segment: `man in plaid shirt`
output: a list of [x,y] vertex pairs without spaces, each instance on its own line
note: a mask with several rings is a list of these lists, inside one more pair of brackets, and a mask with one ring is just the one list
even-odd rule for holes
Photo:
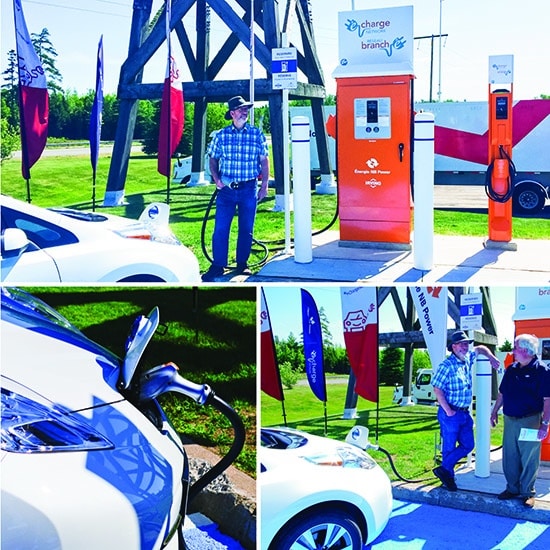
[[469,410],[472,400],[472,371],[477,354],[482,354],[488,358],[493,368],[498,368],[500,362],[486,346],[481,345],[475,346],[470,352],[469,347],[471,342],[463,331],[453,332],[448,349],[451,353],[439,366],[431,382],[439,405],[437,415],[440,426],[442,441],[442,461],[441,466],[435,468],[433,472],[448,490],[457,491],[454,473],[455,465],[473,450],[474,446],[473,420]]
[[[213,257],[212,267],[201,277],[204,282],[214,281],[224,273],[224,269],[228,264],[229,235],[232,221],[236,211],[238,216],[238,234],[236,251],[237,273],[250,273],[247,264],[251,249],[257,202],[266,197],[268,190],[269,170],[268,147],[266,138],[260,129],[248,123],[248,112],[253,104],[244,100],[240,95],[228,100],[228,110],[225,116],[226,120],[232,120],[231,124],[216,133],[207,150],[210,171],[217,188],[215,225],[212,239]],[[261,184],[259,190],[257,184],[261,176]]]

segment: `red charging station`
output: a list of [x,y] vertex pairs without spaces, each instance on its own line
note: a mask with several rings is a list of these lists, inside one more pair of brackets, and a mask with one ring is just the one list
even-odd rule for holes
[[412,204],[411,195],[413,126],[413,6],[339,12],[339,67],[332,73],[337,83],[336,98],[336,128],[337,166],[341,246],[369,246],[380,244],[387,248],[411,249]]
[[[513,138],[512,133],[512,100],[513,56],[494,56],[489,59],[489,94],[488,103],[489,107],[488,136],[488,167],[486,181],[486,191],[489,198],[488,205],[488,234],[489,240],[487,244],[496,247],[506,246],[514,248],[510,242],[512,238],[512,201],[515,173],[515,169],[512,159]],[[508,84],[509,89],[491,89],[496,85]]]
[[340,232],[342,242],[397,243],[410,246],[411,224],[411,175],[412,111],[412,75],[394,75],[337,79],[337,140]]

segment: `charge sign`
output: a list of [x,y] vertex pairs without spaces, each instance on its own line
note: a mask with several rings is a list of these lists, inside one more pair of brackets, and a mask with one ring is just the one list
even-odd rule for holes
[[293,89],[297,88],[297,50],[293,47],[289,47],[287,48],[274,48],[272,51],[272,89]]
[[461,330],[477,330],[482,328],[482,293],[472,293],[470,294],[462,294],[460,302],[460,326]]

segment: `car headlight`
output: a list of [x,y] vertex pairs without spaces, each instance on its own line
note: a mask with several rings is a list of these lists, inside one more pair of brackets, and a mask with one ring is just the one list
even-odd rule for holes
[[317,465],[326,466],[337,466],[347,468],[354,468],[371,469],[375,467],[376,463],[368,454],[350,447],[339,447],[333,452],[320,454],[312,456],[304,456],[305,459]]
[[90,426],[54,405],[39,402],[2,387],[1,392],[1,437],[0,446],[3,451],[22,453],[33,453],[67,451],[83,451],[109,449],[115,447],[110,441]]

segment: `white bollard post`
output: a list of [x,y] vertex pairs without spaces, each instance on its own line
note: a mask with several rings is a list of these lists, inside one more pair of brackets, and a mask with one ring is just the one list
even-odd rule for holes
[[490,424],[491,402],[491,388],[492,368],[488,358],[484,356],[478,355],[476,361],[475,383],[476,393],[476,408],[475,412],[476,420],[475,473],[475,477],[486,478],[490,476]]
[[309,119],[304,116],[294,116],[291,124],[293,172],[294,216],[294,235],[295,263],[308,263],[312,261],[311,201],[310,174],[310,126]]
[[415,114],[414,127],[414,230],[413,235],[414,267],[419,270],[427,271],[433,268],[433,261],[434,217],[433,211],[434,195],[434,114],[425,112]]

